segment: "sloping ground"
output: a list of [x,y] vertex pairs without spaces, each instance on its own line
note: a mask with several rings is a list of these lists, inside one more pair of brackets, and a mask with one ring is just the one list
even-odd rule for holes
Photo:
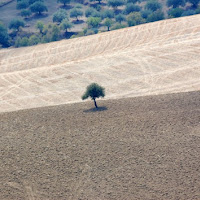
[[103,101],[97,103],[102,107],[100,112],[91,111],[92,102],[63,105],[52,107],[40,108],[0,114],[0,200],[9,200],[25,199],[34,200],[87,200],[126,200],[200,200],[200,194],[200,102],[200,92],[192,92],[188,93],[172,94]]
[[3,50],[0,51],[0,112],[12,111],[22,109],[61,104],[81,101],[80,97],[89,83],[96,82],[102,85],[106,88],[107,98],[114,98],[140,96],[145,95],[200,90],[200,15],[194,16],[167,20],[100,34],[91,36],[68,40],[26,48]]

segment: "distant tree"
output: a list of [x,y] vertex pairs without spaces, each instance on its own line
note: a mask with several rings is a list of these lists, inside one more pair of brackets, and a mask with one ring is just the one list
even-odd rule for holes
[[36,2],[44,2],[44,0],[29,0],[29,5],[31,5],[35,3]]
[[53,22],[61,23],[61,21],[67,18],[67,11],[64,9],[59,9],[58,11],[53,14]]
[[110,18],[106,18],[106,20],[104,22],[104,26],[108,27],[107,28],[107,31],[110,31],[110,28],[113,23],[113,22]]
[[57,25],[53,24],[51,32],[51,41],[58,41],[60,36],[60,29]]
[[18,1],[17,4],[16,8],[19,10],[28,8],[29,4],[27,0],[20,0],[22,1]]
[[196,10],[195,9],[196,14],[200,14],[200,4]]
[[195,15],[197,13],[193,10],[187,10],[183,12],[181,16],[183,17],[184,16],[188,16]]
[[118,9],[116,8],[125,4],[124,0],[108,0],[108,6],[113,7],[114,9]]
[[138,2],[139,1],[140,3],[140,0],[127,0],[127,3],[133,3],[134,4]]
[[32,35],[29,39],[29,46],[36,45],[40,43],[40,38],[38,36],[34,35]]
[[44,24],[42,21],[37,21],[36,26],[36,28],[41,32],[39,33],[43,34]]
[[152,14],[152,11],[150,10],[142,10],[141,13],[142,17],[146,19],[147,19],[150,14]]
[[185,0],[167,0],[167,6],[170,7],[172,6],[174,8],[181,6],[184,6],[185,4]]
[[9,42],[9,37],[7,28],[0,22],[0,45],[2,45],[2,47],[8,47],[10,45]]
[[57,2],[63,4],[65,8],[66,4],[69,4],[71,0],[57,0]]
[[22,37],[24,38],[17,38],[15,41],[15,47],[24,47],[29,45],[29,39],[26,37]]
[[29,10],[23,9],[21,12],[21,16],[25,18],[26,18],[30,17],[31,13],[31,11]]
[[132,12],[139,12],[141,10],[140,6],[136,5],[132,3],[128,3],[125,8],[124,13],[126,14],[130,14]]
[[130,13],[127,17],[127,21],[129,26],[133,26],[145,23],[146,22],[144,18],[142,17],[140,12],[133,12],[135,13]]
[[127,27],[127,25],[116,23],[111,27],[111,30],[115,30],[120,29]]
[[65,35],[68,31],[69,28],[70,30],[73,26],[73,25],[68,19],[64,19],[61,23],[60,26],[62,31],[63,30],[65,31]]
[[126,21],[126,17],[122,14],[118,14],[117,16],[116,14],[115,20],[121,24],[122,21]]
[[88,17],[92,16],[93,13],[96,12],[96,9],[95,9],[91,7],[89,9],[88,7],[85,11],[85,16]]
[[93,27],[94,28],[98,27],[101,21],[101,18],[95,17],[90,17],[87,19],[87,23],[89,27]]
[[34,3],[30,6],[30,8],[31,12],[36,13],[38,13],[39,15],[43,14],[41,13],[46,11],[47,13],[48,10],[46,6],[45,6],[43,2],[38,1]]
[[76,18],[77,22],[79,19],[77,18],[83,16],[83,14],[82,10],[81,10],[77,8],[73,8],[70,12],[70,17],[72,18]]
[[196,9],[198,6],[200,2],[200,0],[186,0],[191,3],[193,8]]
[[162,20],[164,19],[164,13],[162,11],[158,10],[150,14],[147,18],[147,22],[152,22]]
[[101,17],[102,19],[107,18],[114,18],[114,11],[113,10],[105,9],[107,10],[103,10],[101,13]]
[[105,88],[104,88],[96,83],[94,83],[90,84],[88,87],[87,85],[86,91],[82,97],[82,100],[84,100],[90,97],[94,102],[95,107],[98,108],[96,101],[96,98],[103,97],[105,96]]
[[173,8],[168,11],[169,18],[170,17],[175,17],[173,18],[181,17],[182,13],[183,15],[184,10],[181,8],[176,7],[178,8]]
[[11,22],[9,24],[9,29],[13,29],[17,31],[17,33],[20,29],[20,27],[24,27],[25,25],[24,21],[20,19],[15,19],[11,20]]
[[145,10],[146,9],[150,10],[155,11],[162,8],[161,4],[156,0],[151,0],[147,2],[145,6]]

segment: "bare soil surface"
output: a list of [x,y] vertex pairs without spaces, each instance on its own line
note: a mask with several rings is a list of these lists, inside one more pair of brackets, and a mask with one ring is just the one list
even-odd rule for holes
[[106,199],[123,200],[127,199],[138,200],[153,200],[158,199],[169,200],[200,200],[200,194],[200,95],[200,91],[185,93],[131,98],[114,100],[98,101],[99,111],[93,110],[93,102],[80,103],[33,109],[0,114],[0,200],[35,199],[49,200],[66,199],[81,200]]

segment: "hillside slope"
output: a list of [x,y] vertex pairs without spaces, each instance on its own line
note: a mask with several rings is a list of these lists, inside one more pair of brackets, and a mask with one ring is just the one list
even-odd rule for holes
[[145,95],[200,90],[200,15],[161,21],[91,36],[68,40],[31,47],[16,49],[0,50],[0,112],[4,112],[30,108],[61,104],[81,101],[80,97],[89,83],[93,82],[97,82],[105,87],[108,99],[113,98],[129,97]]
[[162,95],[102,101],[98,103],[102,107],[101,112],[91,112],[91,102],[40,108],[0,114],[0,200],[7,200],[95,200],[178,200],[200,200],[200,194],[200,164],[199,160],[200,156],[200,92],[194,92]]

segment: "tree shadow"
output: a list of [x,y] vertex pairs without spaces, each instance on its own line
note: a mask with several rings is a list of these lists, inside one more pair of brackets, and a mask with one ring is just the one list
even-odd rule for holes
[[99,112],[107,110],[107,107],[103,106],[104,107],[93,108],[82,111],[86,113],[95,112]]
[[68,4],[66,6],[62,5],[59,6],[60,9],[64,9],[68,10],[73,8],[73,6]]
[[64,35],[65,38],[68,39],[73,35],[76,35],[78,33],[76,32],[65,32]]
[[81,24],[85,22],[82,20],[80,20],[76,21],[78,20],[73,20],[72,23],[75,24]]
[[30,17],[29,16],[28,21],[30,21],[34,19],[35,20],[41,19],[45,18],[49,16],[48,13],[36,14],[38,13],[34,14]]

